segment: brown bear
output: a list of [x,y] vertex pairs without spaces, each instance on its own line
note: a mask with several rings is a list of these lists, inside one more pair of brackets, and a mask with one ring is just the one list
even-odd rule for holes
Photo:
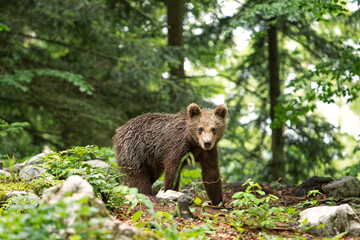
[[[201,165],[202,171],[202,180],[208,196],[214,205],[218,205],[222,200],[222,192],[221,181],[219,172],[217,144],[223,135],[226,125],[226,118],[228,110],[225,105],[220,105],[215,109],[201,109],[197,104],[193,103],[188,106],[187,111],[182,111],[176,114],[154,113],[149,113],[142,115],[130,120],[125,124],[117,129],[113,141],[117,162],[125,176],[126,184],[131,187],[137,187],[141,193],[152,195],[152,185],[165,171],[165,191],[169,189],[178,190],[179,186],[180,174],[176,177],[177,170],[182,159],[188,152],[192,153],[196,161]],[[183,168],[185,164],[179,167]]]

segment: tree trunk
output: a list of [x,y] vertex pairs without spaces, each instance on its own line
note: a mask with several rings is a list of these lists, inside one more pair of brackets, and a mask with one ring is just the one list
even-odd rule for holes
[[[168,45],[172,48],[177,48],[179,64],[175,65],[170,65],[170,75],[173,80],[174,78],[174,86],[178,84],[179,79],[185,78],[184,64],[184,60],[181,52],[182,52],[180,48],[183,48],[184,43],[183,36],[183,27],[184,5],[184,0],[166,0],[167,8],[168,33]],[[175,102],[176,98],[176,90],[172,86],[170,93],[170,100]]]
[[[279,75],[279,56],[278,49],[277,30],[275,26],[271,26],[268,30],[268,39],[269,69],[269,75],[270,95],[269,93],[270,101],[270,112],[271,122],[275,121],[275,107],[278,103],[278,99],[281,93],[281,85]],[[272,159],[269,165],[272,180],[276,180],[285,176],[285,164],[283,150],[283,126],[272,128]]]

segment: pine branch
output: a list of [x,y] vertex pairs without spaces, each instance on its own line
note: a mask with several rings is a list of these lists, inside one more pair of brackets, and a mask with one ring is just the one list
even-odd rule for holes
[[101,58],[108,59],[118,62],[128,63],[129,61],[127,60],[112,56],[107,55],[99,52],[91,51],[87,50],[87,49],[76,46],[73,45],[68,43],[59,41],[57,40],[49,39],[37,36],[34,36],[18,32],[4,32],[8,34],[9,34],[11,33],[16,34],[25,38],[31,39],[35,39],[46,42],[52,44],[54,44],[62,46],[79,51],[88,53],[92,55],[94,55]]

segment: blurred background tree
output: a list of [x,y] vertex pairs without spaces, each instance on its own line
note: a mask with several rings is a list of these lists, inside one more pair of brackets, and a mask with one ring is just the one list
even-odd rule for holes
[[[359,73],[360,69],[358,24],[359,10],[348,11],[347,6],[356,2],[326,0],[316,1],[297,0],[293,1],[277,0],[269,1],[247,0],[242,2],[209,0],[193,1],[184,0],[168,1],[113,0],[39,1],[26,0],[21,1],[1,1],[0,24],[0,134],[0,155],[13,154],[20,158],[41,151],[45,144],[56,150],[76,145],[88,145],[111,146],[111,138],[116,128],[131,118],[146,112],[177,112],[193,101],[204,107],[211,107],[223,101],[229,106],[229,123],[225,138],[220,144],[223,179],[230,181],[252,178],[258,181],[283,179],[296,183],[312,175],[335,174],[344,169],[340,162],[350,166],[359,162],[356,137],[341,131],[341,124],[333,125],[318,110],[320,102],[348,105],[358,114]],[[238,42],[249,43],[240,47]]]

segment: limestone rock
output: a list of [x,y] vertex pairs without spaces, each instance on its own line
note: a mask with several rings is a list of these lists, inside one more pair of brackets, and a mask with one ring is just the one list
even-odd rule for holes
[[350,176],[346,176],[338,180],[337,180],[327,185],[323,186],[323,190],[332,197],[359,197],[360,195],[360,181],[355,177]]
[[[42,163],[43,161],[42,159],[46,157],[48,153],[43,152],[43,153],[38,154],[32,157],[27,163],[27,165],[33,165],[38,163]],[[24,163],[25,165],[25,162]]]
[[[92,230],[99,229],[108,229],[113,235],[113,239],[125,240],[130,239],[158,239],[156,235],[150,232],[146,232],[131,226],[124,224],[117,220],[112,218],[110,214],[107,210],[103,202],[95,197],[92,186],[85,180],[79,176],[74,175],[68,178],[63,184],[52,187],[44,191],[41,202],[43,204],[55,204],[61,201],[65,203],[67,207],[66,211],[70,217],[64,222],[70,227],[66,230],[72,235],[75,231],[72,227],[81,219],[81,212],[85,203],[88,208],[97,209],[97,211],[93,211],[87,215],[85,221],[94,218],[99,218],[103,220],[93,226],[92,225]],[[86,199],[86,202],[81,200]]]
[[84,161],[83,164],[88,164],[95,168],[106,169],[110,167],[110,165],[103,161],[95,159],[95,160]]
[[9,198],[17,196],[27,195],[28,193],[25,191],[11,191],[13,192],[9,192],[5,194],[6,198]]
[[18,178],[26,180],[28,179],[35,178],[46,173],[46,170],[40,167],[39,167],[32,165],[26,166],[20,170]]
[[0,175],[6,176],[7,177],[11,177],[11,176],[10,172],[4,171],[5,170],[0,170]]
[[104,204],[101,200],[96,199],[93,191],[93,187],[85,180],[81,177],[77,175],[73,175],[68,178],[63,184],[57,185],[45,190],[42,197],[42,203],[52,204],[56,204],[61,200],[65,202],[69,202],[76,201],[80,200],[85,197],[96,200],[94,204],[98,207],[102,208],[106,206]]
[[300,213],[300,227],[306,232],[313,235],[318,236],[333,236],[339,233],[346,232],[348,233],[348,236],[359,237],[360,235],[360,220],[356,214],[348,204],[344,204],[339,206],[323,206],[310,208],[305,210]]
[[29,200],[33,202],[37,202],[36,203],[40,202],[40,198],[35,194],[33,192],[19,191],[11,191],[13,192],[9,192],[5,194],[5,198],[8,199],[14,197],[22,196],[26,196],[28,199]]
[[[25,163],[27,167],[28,166],[43,162],[42,158],[43,158],[48,154],[46,153],[41,153],[36,155],[31,158],[27,162],[25,161],[21,163],[15,164],[13,167],[13,168],[15,172],[19,172],[25,165]],[[10,172],[10,168],[4,168],[5,171]]]
[[192,213],[189,208],[189,206],[193,203],[194,199],[194,197],[186,194],[184,194],[179,197],[177,206],[176,207],[175,216],[181,217],[185,219],[192,218],[194,217]]
[[182,195],[186,195],[185,194],[177,191],[171,190],[167,190],[165,193],[164,190],[160,190],[156,196],[158,198],[171,200],[175,200],[179,199]]

